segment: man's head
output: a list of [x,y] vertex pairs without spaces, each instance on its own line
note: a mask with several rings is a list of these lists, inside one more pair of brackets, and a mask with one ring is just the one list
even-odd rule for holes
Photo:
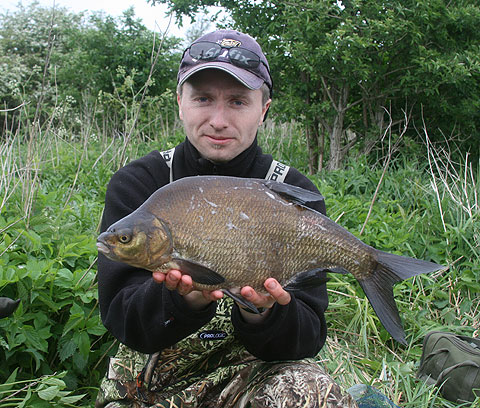
[[258,43],[250,36],[231,30],[220,30],[205,35],[196,40],[184,53],[179,69],[177,95],[180,117],[183,121],[187,136],[203,157],[214,162],[225,162],[231,160],[251,145],[270,105],[272,84],[267,61]]

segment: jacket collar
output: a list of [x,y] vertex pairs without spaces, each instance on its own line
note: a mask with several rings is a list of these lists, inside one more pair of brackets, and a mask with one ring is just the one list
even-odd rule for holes
[[245,150],[229,162],[223,163],[214,163],[202,157],[198,151],[190,142],[187,137],[184,142],[185,162],[189,168],[188,171],[192,175],[219,175],[230,176],[245,177],[250,173],[257,154],[262,154],[261,149],[258,145],[256,136],[253,143]]

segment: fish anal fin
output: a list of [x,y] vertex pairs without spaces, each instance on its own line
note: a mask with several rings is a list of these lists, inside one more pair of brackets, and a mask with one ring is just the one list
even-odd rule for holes
[[272,191],[278,194],[289,201],[297,204],[304,205],[308,203],[324,201],[324,197],[319,193],[304,189],[300,187],[270,180],[265,182],[265,186],[267,187]]
[[246,300],[244,297],[239,294],[233,292],[228,289],[222,289],[222,292],[247,309],[254,313],[259,314],[260,312],[254,304]]
[[171,264],[175,264],[178,268],[183,273],[191,276],[193,281],[196,283],[204,285],[217,285],[221,284],[226,281],[223,276],[212,270],[207,267],[195,262],[187,260],[175,258]]

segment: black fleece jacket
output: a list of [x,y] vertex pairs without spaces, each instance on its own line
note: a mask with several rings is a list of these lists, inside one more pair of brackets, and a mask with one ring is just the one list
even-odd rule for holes
[[[133,349],[145,353],[153,353],[171,346],[199,329],[215,316],[216,303],[212,302],[205,310],[191,311],[178,293],[152,281],[151,272],[112,261],[99,253],[98,264],[99,301],[102,320],[107,329],[121,342]],[[276,304],[265,320],[259,324],[249,324],[244,321],[236,305],[232,309],[231,318],[236,337],[250,353],[265,361],[293,359],[299,359],[316,355],[326,341],[326,324],[324,314],[328,304],[326,285],[293,293],[291,302],[284,306]],[[153,151],[147,155],[130,163],[114,174],[107,188],[101,230],[105,231],[110,225],[135,210],[157,189],[169,183],[169,169],[159,151]],[[173,163],[173,180],[196,175],[222,175],[264,179],[272,161],[272,157],[263,153],[255,140],[249,148],[227,164],[214,164],[202,158],[188,139],[176,147]],[[313,183],[294,168],[290,169],[284,182],[317,192]],[[325,214],[325,206],[322,200],[311,207]]]

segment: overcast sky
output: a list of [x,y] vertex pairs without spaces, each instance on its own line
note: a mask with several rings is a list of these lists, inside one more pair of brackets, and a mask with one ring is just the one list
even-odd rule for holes
[[[167,8],[164,4],[152,6],[145,0],[55,0],[55,5],[67,8],[74,12],[86,11],[98,11],[102,10],[107,14],[113,16],[119,16],[132,5],[135,10],[135,15],[143,21],[143,24],[152,30],[163,33],[168,27],[169,18],[165,16]],[[25,6],[34,2],[29,0],[0,0],[0,11],[3,12],[7,10],[14,10],[19,2]],[[184,24],[182,28],[175,26],[175,19],[173,18],[168,31],[168,35],[183,37],[189,22],[189,18],[184,18]],[[54,0],[38,0],[42,6],[53,6]]]

